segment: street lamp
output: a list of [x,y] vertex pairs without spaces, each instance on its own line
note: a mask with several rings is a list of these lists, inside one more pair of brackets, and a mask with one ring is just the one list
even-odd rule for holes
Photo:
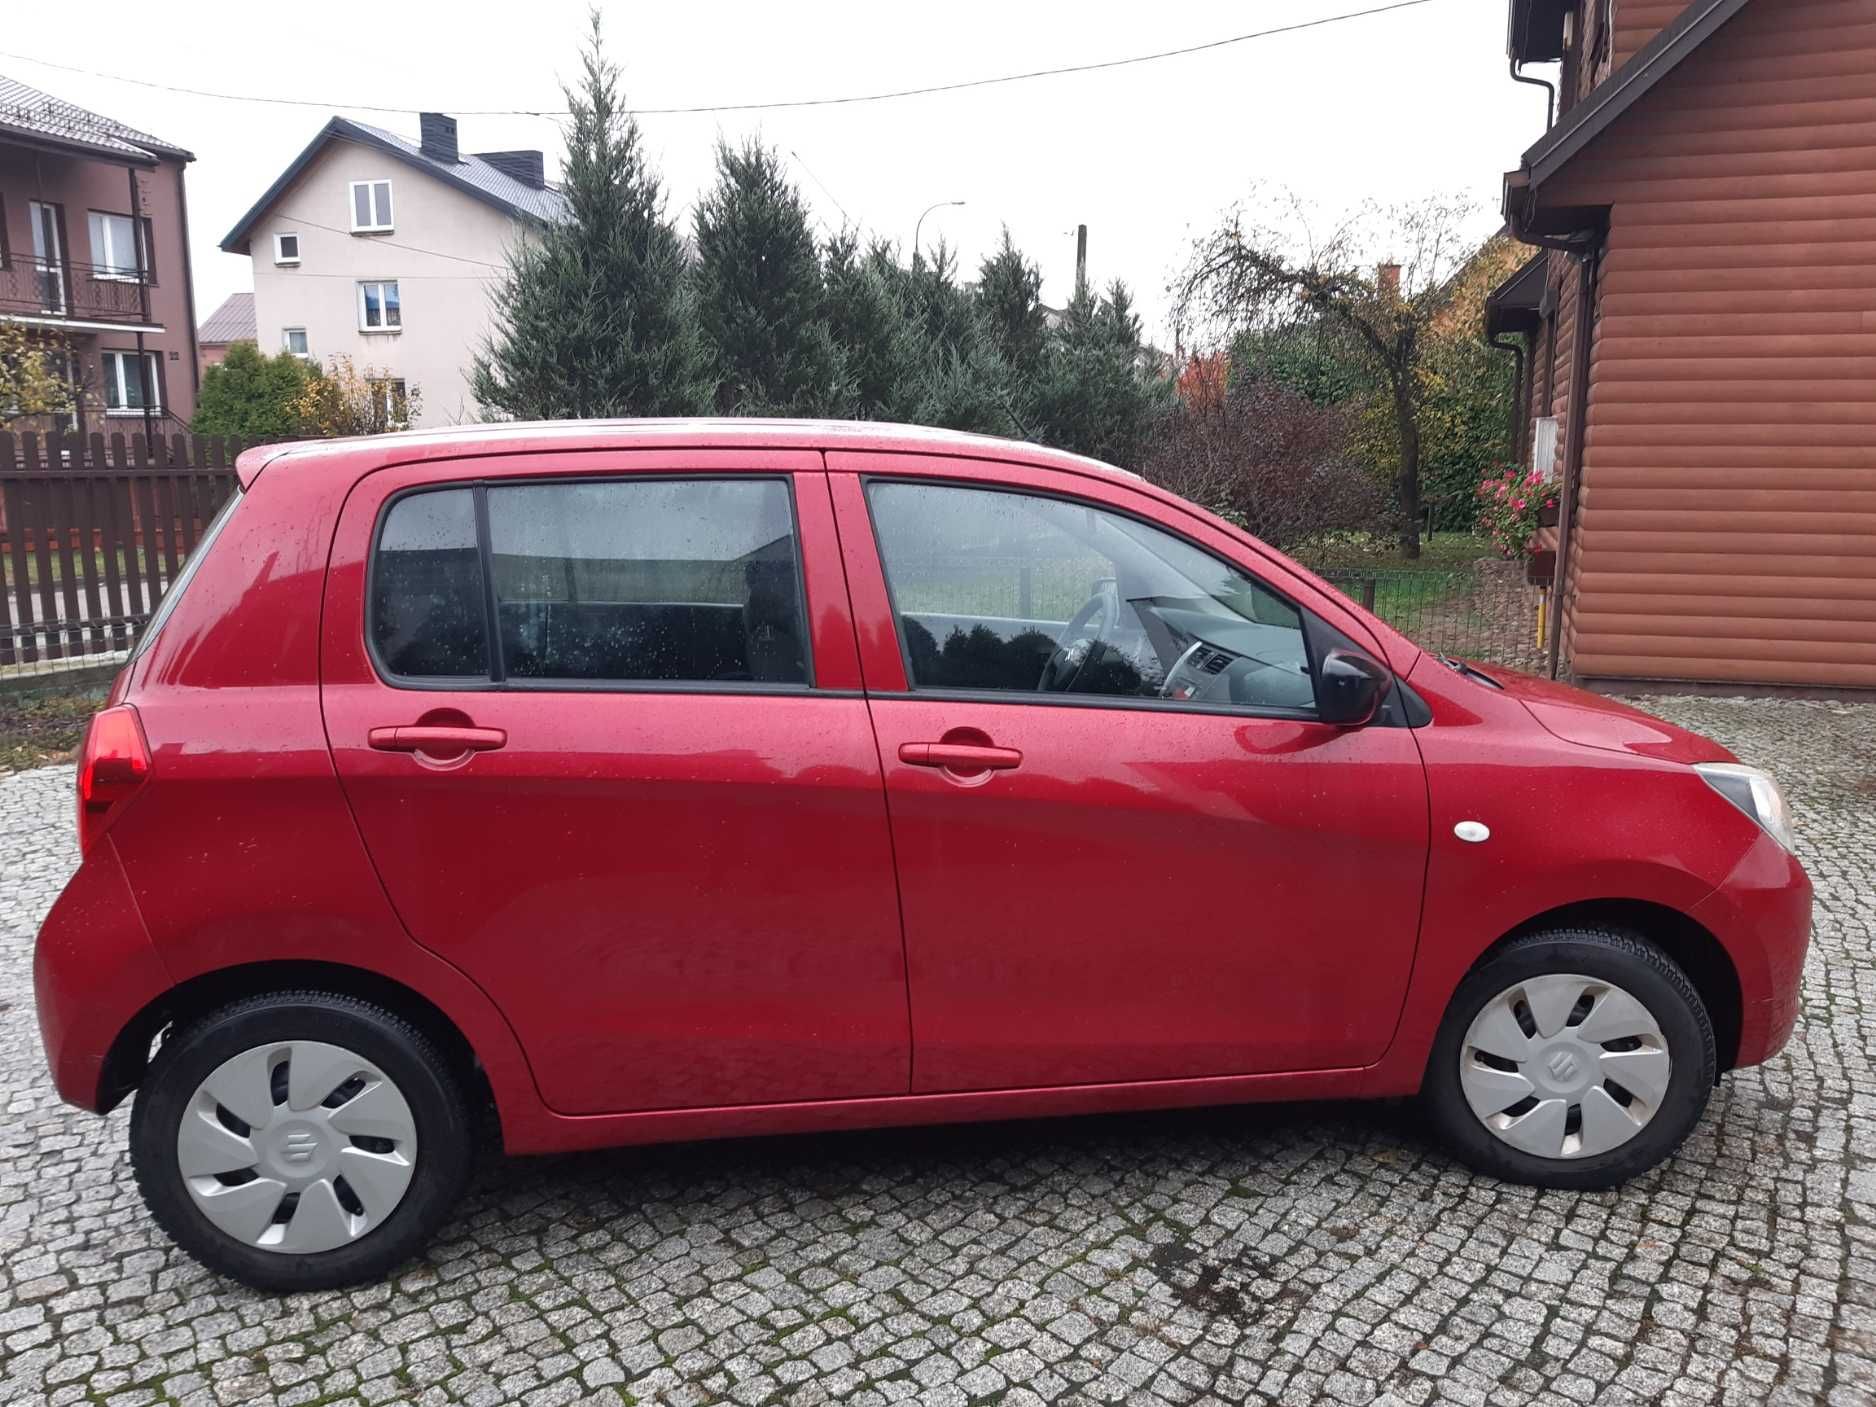
[[913,263],[915,269],[920,257],[920,235],[923,219],[933,211],[940,208],[965,206],[966,201],[959,199],[937,202],[927,207],[920,215],[915,225]]

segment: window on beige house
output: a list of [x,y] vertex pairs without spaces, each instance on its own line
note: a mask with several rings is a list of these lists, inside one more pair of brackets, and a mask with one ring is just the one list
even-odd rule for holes
[[394,229],[392,206],[391,181],[350,182],[351,208],[351,228],[354,233],[385,232]]

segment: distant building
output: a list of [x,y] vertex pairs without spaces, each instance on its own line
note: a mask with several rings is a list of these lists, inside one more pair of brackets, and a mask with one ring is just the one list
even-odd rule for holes
[[491,324],[490,292],[512,244],[543,224],[564,218],[565,200],[545,179],[541,151],[459,152],[455,119],[424,112],[419,142],[337,116],[327,123],[222,240],[223,250],[252,258],[255,334],[265,352],[284,348],[321,363],[347,355],[361,372],[376,368],[389,394],[406,389],[420,391],[419,427],[479,419],[468,379],[469,362]]
[[0,77],[0,319],[39,329],[62,346],[79,408],[57,428],[164,431],[185,423],[193,413],[198,377],[184,173],[192,153],[111,118],[84,109],[12,79]]
[[237,292],[229,296],[200,326],[197,337],[199,362],[203,370],[222,361],[230,345],[237,341],[256,341],[256,324],[253,292]]

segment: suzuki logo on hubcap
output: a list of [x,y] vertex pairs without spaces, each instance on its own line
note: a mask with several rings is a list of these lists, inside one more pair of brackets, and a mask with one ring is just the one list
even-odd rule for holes
[[304,1131],[296,1131],[287,1135],[282,1144],[281,1153],[282,1158],[290,1163],[303,1164],[313,1161],[318,1149],[318,1140],[312,1133]]
[[1560,1050],[1553,1053],[1547,1060],[1547,1066],[1554,1078],[1560,1081],[1569,1081],[1578,1074],[1578,1062],[1569,1052]]

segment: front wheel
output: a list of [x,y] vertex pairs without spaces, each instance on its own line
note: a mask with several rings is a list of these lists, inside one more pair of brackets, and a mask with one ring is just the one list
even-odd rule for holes
[[1435,1041],[1422,1095],[1449,1145],[1474,1168],[1508,1180],[1555,1188],[1591,1190],[1616,1186],[1672,1155],[1699,1120],[1715,1079],[1716,1055],[1709,1015],[1688,978],[1664,953],[1626,933],[1599,928],[1561,928],[1520,937],[1501,949],[1460,983]]
[[131,1122],[130,1151],[139,1187],[158,1222],[181,1247],[207,1266],[257,1288],[283,1291],[325,1288],[383,1276],[419,1249],[459,1198],[471,1164],[472,1126],[461,1088],[440,1052],[421,1032],[390,1011],[353,997],[296,991],[238,1001],[178,1029],[161,1047],[137,1095]]

